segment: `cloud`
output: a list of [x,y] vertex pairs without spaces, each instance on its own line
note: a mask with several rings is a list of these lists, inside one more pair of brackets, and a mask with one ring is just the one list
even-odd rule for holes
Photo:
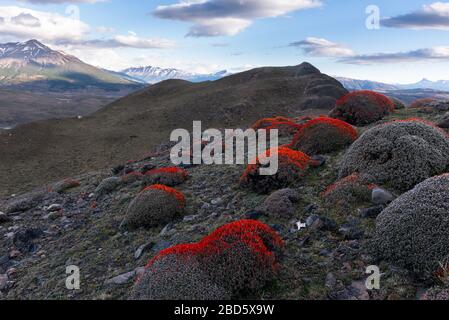
[[296,42],[290,44],[290,46],[299,48],[304,51],[307,55],[311,56],[322,57],[345,57],[352,56],[355,54],[353,50],[342,45],[322,38],[310,37],[304,40]]
[[4,24],[5,22],[5,18],[4,17],[0,17],[0,25]]
[[252,24],[255,19],[281,16],[290,12],[321,6],[321,0],[190,0],[170,5],[158,6],[154,12],[154,16],[164,19],[183,21],[193,23],[187,36],[197,37],[216,36],[230,36],[238,34]]
[[48,42],[64,39],[80,39],[89,32],[89,26],[78,19],[54,13],[34,10],[15,6],[0,6],[0,16],[4,17],[4,23],[0,25],[0,35],[5,36],[13,37],[25,40],[33,38]]
[[163,49],[175,47],[175,43],[172,41],[164,39],[154,39],[142,38],[138,36],[133,32],[129,32],[129,35],[118,35],[113,38],[109,39],[101,39],[81,40],[63,39],[65,40],[56,41],[56,44],[60,46],[72,46],[94,48],[125,48],[148,49]]
[[[34,10],[12,6],[9,7],[0,7],[0,17],[4,17],[4,23],[0,23],[0,36],[16,38],[20,40],[37,39],[44,42],[64,46],[76,46],[85,48],[89,47],[96,48],[127,48],[150,49],[161,49],[174,47],[174,42],[164,39],[157,39],[143,38],[138,36],[132,32],[126,35],[117,35],[109,39],[86,39],[91,31],[89,25],[76,18],[68,16],[64,16],[54,13]],[[96,31],[113,32],[111,29],[104,28]]]
[[86,3],[90,3],[103,2],[108,0],[20,0],[18,1],[34,4],[54,4],[71,3],[75,4]]
[[10,21],[14,24],[21,25],[27,27],[40,27],[41,25],[40,20],[31,14],[25,13],[20,13],[20,14],[11,18]]
[[306,54],[313,57],[319,57],[338,58],[337,62],[347,64],[364,65],[383,64],[407,62],[428,61],[449,61],[449,46],[440,46],[400,52],[364,54],[359,54],[349,48],[337,43],[332,42],[326,39],[311,37],[304,40],[292,43],[288,46],[299,48]]
[[350,64],[378,64],[407,62],[426,61],[449,61],[449,46],[438,46],[440,47],[427,48],[409,51],[394,53],[380,53],[364,55],[355,55],[350,57],[346,57],[339,60],[339,62]]
[[434,29],[449,30],[449,2],[436,2],[429,5],[423,5],[421,10],[398,16],[382,19],[381,24],[386,27],[398,28],[421,29]]
[[97,27],[96,30],[99,33],[114,33],[115,31],[115,29],[111,27],[99,26],[101,27]]

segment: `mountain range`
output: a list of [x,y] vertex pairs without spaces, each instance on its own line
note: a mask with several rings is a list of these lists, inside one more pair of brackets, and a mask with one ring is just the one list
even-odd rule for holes
[[344,85],[346,89],[351,90],[371,90],[384,92],[398,90],[405,90],[426,89],[438,91],[444,91],[449,92],[449,80],[430,81],[429,79],[424,79],[416,83],[408,84],[391,84],[373,81],[367,80],[360,80],[348,78],[340,77],[335,78]]
[[141,81],[150,84],[154,84],[166,80],[174,79],[185,80],[193,82],[213,81],[231,74],[225,70],[217,72],[218,73],[204,74],[187,72],[182,70],[171,68],[163,68],[151,66],[147,66],[145,67],[140,67],[130,68],[120,71],[119,74],[128,76],[136,81]]

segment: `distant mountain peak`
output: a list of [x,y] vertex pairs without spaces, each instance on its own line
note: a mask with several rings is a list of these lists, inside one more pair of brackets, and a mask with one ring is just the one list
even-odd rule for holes
[[230,74],[225,70],[220,71],[215,73],[208,74],[204,74],[189,72],[174,68],[164,68],[153,66],[143,66],[139,67],[133,67],[120,71],[120,73],[144,82],[151,84],[153,84],[167,80],[177,79],[181,80],[185,80],[193,82],[199,82],[211,80],[216,80],[228,75]]

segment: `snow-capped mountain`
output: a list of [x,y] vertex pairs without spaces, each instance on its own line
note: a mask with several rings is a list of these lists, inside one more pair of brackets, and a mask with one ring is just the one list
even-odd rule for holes
[[108,72],[85,63],[74,56],[59,51],[53,50],[49,47],[36,40],[30,40],[25,42],[11,43],[0,44],[0,86],[15,87],[30,89],[53,89],[60,90],[86,88],[96,88],[118,90],[120,86],[135,85],[134,82],[117,75],[112,74]]
[[449,92],[449,81],[447,80],[431,81],[427,79],[424,79],[416,83],[410,84],[390,84],[378,82],[367,80],[360,80],[340,77],[336,77],[337,80],[341,82],[346,89],[351,90],[371,90],[384,92],[386,91],[403,90],[424,89],[428,89],[438,91],[444,91]]
[[367,80],[360,80],[348,78],[338,77],[335,78],[347,89],[350,90],[367,90],[382,91],[397,90],[401,89],[399,87],[395,85],[378,82]]
[[120,73],[127,75],[131,77],[146,82],[144,83],[154,84],[166,80],[172,79],[176,79],[187,80],[193,82],[210,81],[219,79],[229,74],[226,70],[211,74],[202,74],[192,73],[172,68],[163,68],[151,66],[147,66],[143,67],[130,68],[120,71]]
[[449,81],[447,80],[431,81],[427,79],[424,79],[416,83],[405,85],[401,85],[402,90],[403,89],[430,89],[440,91],[449,91]]
[[73,56],[57,51],[53,50],[36,40],[30,40],[26,42],[12,43],[0,44],[0,68],[17,67],[22,67],[30,64],[39,65],[43,67],[48,66],[61,66],[70,63],[82,63],[80,60]]

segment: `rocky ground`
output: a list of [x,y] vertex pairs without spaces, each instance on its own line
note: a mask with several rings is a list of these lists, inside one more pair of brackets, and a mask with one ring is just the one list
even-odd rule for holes
[[[326,155],[324,164],[310,170],[304,180],[290,186],[299,196],[299,201],[287,204],[294,213],[292,218],[267,216],[256,210],[268,197],[239,187],[239,180],[245,166],[203,165],[186,168],[191,178],[176,188],[184,193],[187,199],[187,216],[160,228],[128,232],[119,228],[127,206],[142,188],[142,182],[133,176],[123,176],[125,172],[144,172],[153,167],[162,167],[171,165],[167,152],[156,153],[145,160],[127,163],[123,168],[107,169],[73,177],[79,184],[68,180],[56,185],[52,184],[22,195],[12,195],[0,201],[0,211],[6,211],[12,200],[17,206],[7,214],[0,214],[0,299],[126,299],[137,276],[149,260],[160,250],[179,243],[194,242],[226,223],[245,218],[257,219],[272,226],[285,241],[286,247],[278,280],[257,298],[268,299],[420,299],[426,290],[438,284],[436,280],[420,281],[404,270],[383,262],[379,266],[383,274],[381,290],[369,291],[365,288],[366,267],[378,263],[370,253],[365,244],[373,232],[375,218],[382,208],[378,201],[334,206],[327,205],[319,195],[337,179],[339,162],[345,151]],[[396,111],[381,122],[416,117],[438,122],[443,119],[444,112],[440,110],[405,110]],[[79,266],[81,274],[81,290],[71,291],[65,289],[66,268],[69,264]],[[297,222],[305,223],[307,227],[298,229]]]

